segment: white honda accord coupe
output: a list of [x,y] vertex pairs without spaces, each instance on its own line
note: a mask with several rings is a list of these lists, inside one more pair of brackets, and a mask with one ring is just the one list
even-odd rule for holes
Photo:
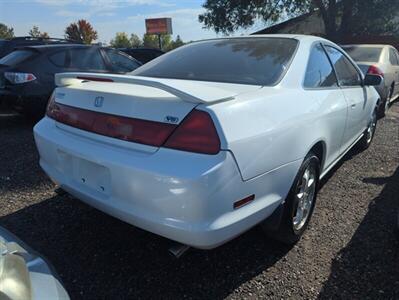
[[56,88],[49,102],[46,115],[33,129],[40,156],[40,165],[48,175],[65,190],[84,202],[128,223],[186,245],[207,249],[223,244],[256,225],[261,224],[267,234],[285,243],[297,242],[308,225],[315,204],[319,181],[344,155],[354,145],[364,149],[371,144],[376,126],[376,108],[380,97],[373,86],[382,83],[379,75],[364,75],[348,55],[334,43],[318,37],[293,35],[254,35],[246,37],[216,39],[194,42],[163,55],[126,75],[79,73],[56,74]]

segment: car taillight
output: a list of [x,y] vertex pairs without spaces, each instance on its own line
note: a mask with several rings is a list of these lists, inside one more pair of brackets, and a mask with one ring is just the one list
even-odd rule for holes
[[368,70],[367,72],[368,74],[379,75],[383,77],[384,77],[384,75],[383,71],[376,66],[372,65],[371,65]]
[[164,123],[120,116],[97,112],[56,103],[54,93],[50,98],[47,108],[46,115],[58,122],[63,123],[76,128],[119,139],[158,147],[165,147],[180,150],[208,154],[217,154],[220,150],[220,141],[212,120],[208,113],[198,110],[194,110],[178,125]]
[[36,80],[36,78],[34,74],[30,73],[11,72],[5,72],[4,75],[5,78],[9,81],[14,84],[18,84],[30,82]]
[[53,92],[50,97],[48,101],[46,111],[46,115],[51,118],[55,119],[55,111],[56,107],[55,100],[55,92]]
[[56,103],[53,97],[49,101],[47,112],[47,116],[61,123],[87,131],[114,138],[148,145],[153,146],[160,147],[175,129],[177,125],[126,117],[97,112]]
[[213,122],[209,114],[203,111],[197,110],[193,110],[181,123],[172,134],[165,143],[164,147],[180,150],[208,154],[217,154],[220,150],[220,140]]

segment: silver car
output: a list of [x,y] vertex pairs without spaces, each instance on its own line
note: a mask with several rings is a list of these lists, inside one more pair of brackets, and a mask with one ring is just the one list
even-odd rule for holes
[[0,227],[0,299],[15,300],[40,300],[44,299],[59,300],[70,300],[68,295],[51,265],[34,251],[12,234],[4,228]]
[[362,44],[360,45],[345,45],[341,47],[358,63],[361,70],[365,73],[377,74],[384,77],[384,81],[378,86],[376,88],[381,98],[380,107],[379,112],[380,116],[384,116],[386,111],[389,109],[390,103],[394,101],[399,95],[399,53],[393,46],[387,45],[370,45]]

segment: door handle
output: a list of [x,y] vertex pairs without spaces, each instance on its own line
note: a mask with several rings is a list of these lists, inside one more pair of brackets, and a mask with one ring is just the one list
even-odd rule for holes
[[351,107],[353,110],[356,106],[356,104],[352,104]]

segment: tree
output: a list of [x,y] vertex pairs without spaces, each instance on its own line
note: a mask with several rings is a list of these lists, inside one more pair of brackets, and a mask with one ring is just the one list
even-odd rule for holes
[[32,37],[40,37],[41,32],[40,31],[38,27],[39,26],[36,26],[34,25],[31,30],[30,30],[28,34]]
[[144,34],[143,37],[143,46],[147,48],[158,48],[159,46],[158,37],[159,36],[155,35]]
[[174,49],[184,45],[184,43],[180,36],[181,35],[177,35],[175,41],[172,42],[172,49]]
[[383,0],[370,0],[366,1],[362,0],[251,0],[243,1],[213,0],[207,0],[203,6],[207,11],[199,16],[199,20],[207,28],[212,28],[218,33],[228,34],[240,28],[248,28],[253,25],[255,21],[260,19],[270,24],[275,23],[283,18],[296,16],[305,13],[318,11],[323,20],[327,37],[334,40],[343,35],[352,35],[364,33],[390,33],[398,31],[398,24],[393,21],[397,10],[399,9],[399,1]]
[[14,37],[14,32],[12,27],[9,27],[2,23],[0,23],[0,39],[9,39]]
[[47,32],[41,32],[40,37],[43,38],[48,38],[46,39],[50,38],[50,37]]
[[29,30],[29,35],[32,37],[49,38],[49,36],[47,32],[41,32],[39,29],[39,27],[34,25],[30,31]]
[[[143,39],[143,46],[149,48],[159,48],[159,39],[157,35],[152,35],[144,34]],[[162,49],[167,51],[170,50],[172,41],[171,35],[167,34],[163,34],[162,33],[161,38]]]
[[91,24],[87,21],[83,19],[82,20],[78,20],[78,22],[76,23],[71,23],[65,30],[65,37],[68,39],[76,41],[85,43],[86,44],[90,44],[95,40],[97,39],[97,31],[94,30]]
[[164,48],[164,50],[169,51],[177,48],[183,45],[184,45],[184,43],[180,36],[181,35],[177,35],[175,40],[173,40],[169,43],[168,48]]
[[136,48],[140,47],[142,44],[143,43],[139,36],[135,34],[131,34],[130,40],[131,46],[131,47]]
[[168,51],[170,50],[172,45],[171,46],[172,42],[172,38],[170,34],[162,34],[161,36],[162,48],[164,51]]
[[129,48],[132,46],[128,36],[125,32],[117,32],[115,38],[110,41],[110,45],[115,48]]

